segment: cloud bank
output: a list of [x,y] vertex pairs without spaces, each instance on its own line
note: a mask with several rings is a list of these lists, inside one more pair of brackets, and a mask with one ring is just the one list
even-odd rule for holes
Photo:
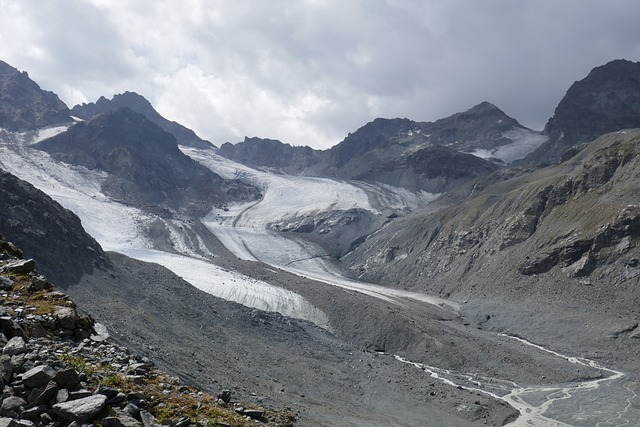
[[432,121],[469,108],[485,100],[493,103],[528,127],[541,129],[570,85],[585,76],[591,68],[618,58],[640,60],[640,2],[633,0],[508,1],[504,0],[343,0],[233,0],[146,1],[0,0],[0,59],[30,74],[43,88],[56,92],[70,106],[130,90],[144,95],[166,117],[186,125],[214,143],[241,141],[245,135],[279,139],[290,144],[327,148],[339,142],[349,133],[376,117],[406,117],[416,120]]

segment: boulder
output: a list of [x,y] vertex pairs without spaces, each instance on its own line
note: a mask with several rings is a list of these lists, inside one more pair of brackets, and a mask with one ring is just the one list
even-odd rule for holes
[[100,394],[98,394],[76,400],[55,404],[52,408],[54,413],[66,420],[82,422],[88,421],[94,418],[106,405],[107,397]]
[[54,381],[50,381],[42,392],[36,397],[34,402],[39,405],[40,404],[45,404],[49,403],[52,399],[56,398],[59,388],[57,384]]
[[0,427],[19,427],[19,425],[14,419],[6,417],[0,417]]
[[65,389],[73,389],[79,385],[80,381],[80,377],[78,373],[75,369],[70,368],[58,371],[53,378],[53,380],[60,388]]
[[14,413],[19,414],[27,403],[24,399],[16,396],[11,396],[6,398],[2,401],[2,405],[0,407],[0,415],[8,415]]
[[3,354],[0,358],[0,380],[5,383],[10,382],[11,377],[13,373],[13,367],[11,363],[11,356]]
[[46,386],[49,382],[55,375],[55,370],[48,365],[40,365],[31,369],[23,374],[22,379],[25,386],[29,388],[34,388]]
[[101,425],[104,427],[143,427],[143,424],[139,421],[129,416],[123,415],[116,417],[107,417],[101,420]]
[[47,281],[45,277],[41,275],[37,275],[37,276],[32,277],[31,282],[28,287],[29,291],[36,292],[46,289],[52,289],[52,285]]
[[28,420],[37,421],[43,413],[45,413],[49,408],[49,406],[45,404],[38,404],[40,405],[33,406],[28,409],[24,410],[21,415],[23,419],[24,418]]
[[2,316],[0,319],[0,330],[7,338],[19,336],[24,337],[24,332],[17,322],[9,316]]
[[27,349],[25,340],[21,336],[12,337],[4,347],[2,353],[5,355],[13,356],[14,355],[25,353],[28,351]]
[[14,283],[13,280],[12,280],[7,277],[0,277],[0,289],[3,290],[8,290],[12,289]]
[[35,268],[35,261],[32,259],[23,260],[22,259],[18,260],[14,260],[7,263],[0,267],[0,272],[11,274],[27,274],[33,272]]
[[60,325],[63,329],[72,330],[75,328],[76,321],[77,317],[77,313],[74,309],[69,307],[59,306],[54,310],[54,316],[58,321]]

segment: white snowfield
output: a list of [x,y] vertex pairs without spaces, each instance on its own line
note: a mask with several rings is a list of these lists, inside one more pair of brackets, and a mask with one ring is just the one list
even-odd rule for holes
[[493,158],[499,159],[506,163],[509,163],[523,158],[547,141],[548,137],[537,132],[525,129],[513,129],[513,130],[503,133],[503,137],[510,139],[514,142],[490,150],[484,149],[477,149],[470,153],[476,156],[484,159]]

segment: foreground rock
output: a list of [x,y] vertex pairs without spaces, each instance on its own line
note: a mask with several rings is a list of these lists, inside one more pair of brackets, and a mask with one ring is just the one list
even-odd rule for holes
[[[2,305],[0,321],[0,387],[4,387],[0,399],[0,426],[24,427],[77,425],[81,423],[108,426],[152,426],[161,424],[175,426],[206,425],[245,425],[248,419],[262,425],[292,425],[293,417],[289,412],[275,412],[252,406],[243,405],[242,410],[234,410],[230,394],[226,393],[222,399],[183,385],[178,380],[155,368],[150,360],[132,354],[126,349],[95,333],[95,324],[92,317],[78,314],[74,303],[64,294],[54,291],[50,287],[34,290],[32,282],[45,280],[34,271],[32,262],[26,263],[6,253],[0,255],[0,272],[10,285],[0,291]],[[10,266],[29,264],[30,268],[13,276]]]

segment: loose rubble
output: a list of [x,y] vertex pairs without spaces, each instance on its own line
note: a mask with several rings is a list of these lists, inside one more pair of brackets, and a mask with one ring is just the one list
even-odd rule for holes
[[149,359],[135,355],[95,331],[95,322],[90,316],[78,314],[74,303],[64,294],[54,291],[52,285],[36,272],[33,260],[23,260],[21,251],[0,237],[0,347],[2,351],[0,358],[0,427],[79,426],[90,425],[140,427],[162,426],[183,427],[195,425],[210,426],[243,426],[250,425],[293,426],[294,416],[288,411],[273,411],[262,408],[232,403],[232,393],[225,389],[215,396],[181,384],[179,379],[157,369]]

